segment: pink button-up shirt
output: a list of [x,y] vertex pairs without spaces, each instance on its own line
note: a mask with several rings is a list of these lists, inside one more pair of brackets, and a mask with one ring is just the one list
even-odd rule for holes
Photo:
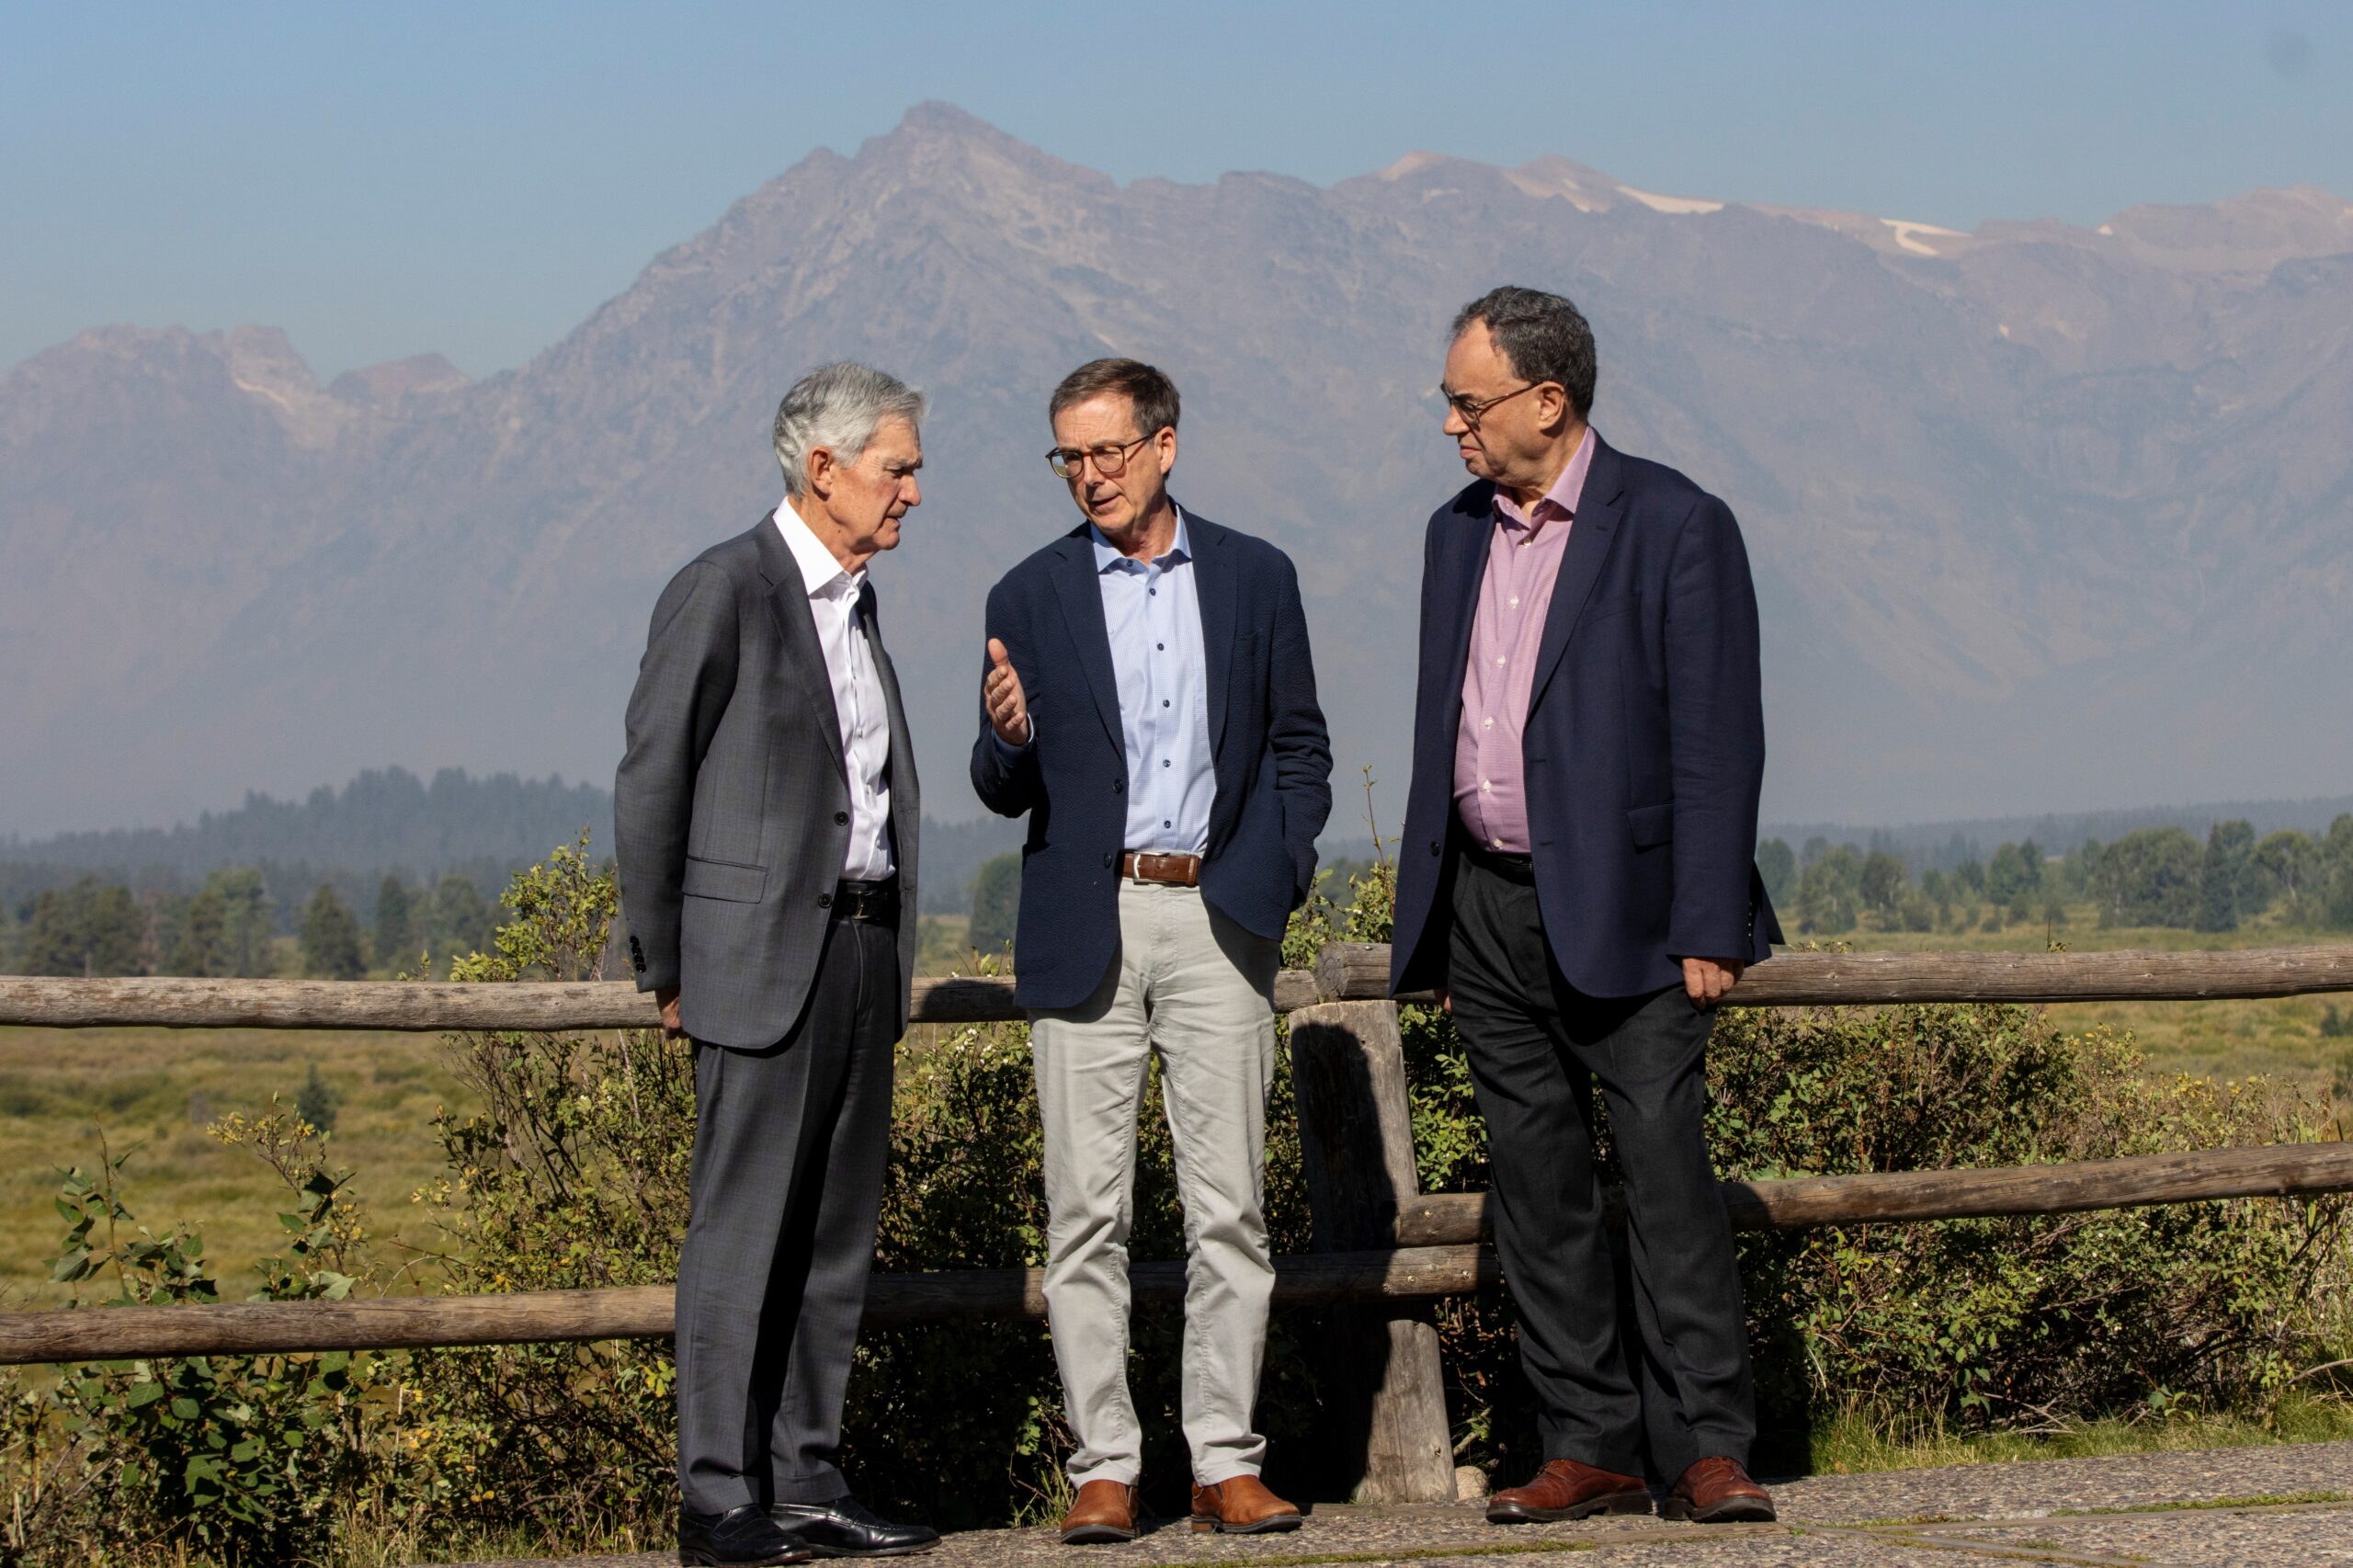
[[1527,510],[1498,490],[1486,567],[1481,584],[1463,682],[1452,787],[1458,816],[1473,841],[1491,850],[1515,854],[1531,853],[1521,736],[1531,699],[1536,661],[1555,584],[1596,444],[1588,428],[1575,454],[1550,490]]

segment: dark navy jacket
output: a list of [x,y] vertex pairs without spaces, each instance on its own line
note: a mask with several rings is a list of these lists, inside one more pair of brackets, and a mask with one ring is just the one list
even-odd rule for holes
[[[1077,1006],[1101,983],[1118,946],[1118,863],[1127,825],[1126,759],[1113,666],[1089,528],[1084,524],[1011,569],[987,596],[985,634],[1005,642],[1035,722],[1033,743],[1007,760],[983,711],[971,765],[974,789],[990,810],[1009,817],[1029,812],[1016,937],[1017,1000],[1039,1010]],[[1331,749],[1316,695],[1305,621],[1292,562],[1275,547],[1186,512],[1202,629],[1215,789],[1200,886],[1209,904],[1257,936],[1278,937],[1313,881],[1316,838],[1330,811]]]
[[[1547,615],[1522,746],[1535,881],[1548,945],[1566,980],[1586,995],[1631,997],[1680,983],[1682,957],[1763,960],[1780,933],[1753,861],[1764,753],[1757,614],[1746,554],[1731,511],[1677,471],[1616,452],[1594,434],[1597,444]],[[1493,527],[1492,484],[1471,484],[1429,518],[1426,545],[1412,775],[1399,866],[1392,977],[1395,990],[1444,983],[1456,833],[1451,786],[1466,657]]]

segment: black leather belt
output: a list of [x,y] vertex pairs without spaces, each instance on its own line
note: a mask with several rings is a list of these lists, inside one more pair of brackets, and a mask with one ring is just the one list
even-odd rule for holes
[[1531,855],[1508,853],[1483,847],[1470,840],[1467,834],[1461,835],[1460,847],[1466,858],[1490,873],[1520,885],[1532,886],[1534,880]]
[[833,918],[895,925],[899,918],[899,887],[894,876],[881,881],[840,880],[837,883],[828,906]]

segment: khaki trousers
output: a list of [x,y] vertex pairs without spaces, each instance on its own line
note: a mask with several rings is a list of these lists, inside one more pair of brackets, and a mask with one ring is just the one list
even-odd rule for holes
[[1045,1292],[1054,1350],[1076,1447],[1067,1467],[1074,1485],[1099,1479],[1131,1484],[1141,1470],[1141,1432],[1126,1377],[1130,1304],[1128,1273],[1138,1120],[1149,1058],[1157,1052],[1184,1219],[1188,1280],[1181,1358],[1181,1410],[1196,1481],[1208,1485],[1260,1471],[1266,1441],[1252,1426],[1273,1276],[1264,1214],[1265,1103],[1275,1066],[1272,989],[1280,944],[1248,932],[1209,907],[1198,889],[1127,881],[1120,888],[1120,949],[1097,991],[1079,1007],[1031,1013],[1031,1042],[1042,1124],[1044,1176],[1050,1211]]

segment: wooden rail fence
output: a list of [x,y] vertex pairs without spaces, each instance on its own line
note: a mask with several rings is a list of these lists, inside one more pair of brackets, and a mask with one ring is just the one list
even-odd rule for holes
[[[492,984],[155,978],[86,980],[0,976],[0,1025],[75,1028],[137,1026],[438,1032],[452,1029],[547,1031],[657,1027],[654,1003],[628,982]],[[2353,945],[2232,951],[1785,953],[1751,967],[1725,1004],[1745,1007],[1969,1002],[2055,1002],[2255,998],[2353,990]],[[1283,971],[1275,983],[1274,1009],[1286,1014],[1318,1002],[1386,999],[1390,952],[1385,945],[1332,944],[1313,971]],[[912,1022],[943,1024],[1019,1019],[1011,977],[956,977],[915,982]],[[1399,1001],[1427,1001],[1427,995],[1407,993]]]
[[[1489,1287],[1502,1279],[1487,1234],[1486,1194],[1417,1192],[1396,1003],[1387,999],[1388,949],[1335,943],[1310,971],[1283,971],[1273,1001],[1287,1017],[1315,1250],[1277,1260],[1276,1303],[1344,1307],[1329,1350],[1369,1383],[1360,1502],[1451,1498],[1451,1456],[1429,1300]],[[654,1286],[487,1295],[0,1312],[0,1364],[665,1336],[672,1331],[673,1288]],[[657,1027],[653,1001],[626,982],[490,984],[0,977],[0,1026],[557,1031]],[[1721,1193],[1736,1229],[1781,1229],[2074,1211],[2135,1205],[2353,1191],[2353,1144],[2333,1142],[2163,1154],[2042,1166],[1723,1182]],[[2353,991],[2353,946],[2215,952],[1993,953],[1786,953],[1752,967],[1727,1001],[1740,1007],[2243,998]],[[885,1325],[1044,1317],[1041,1270],[972,1269],[874,1276],[866,1321]],[[961,977],[916,983],[913,1021],[952,1024],[1018,1019],[1009,977]],[[1138,1303],[1164,1307],[1183,1299],[1183,1265],[1150,1261],[1131,1271]]]

